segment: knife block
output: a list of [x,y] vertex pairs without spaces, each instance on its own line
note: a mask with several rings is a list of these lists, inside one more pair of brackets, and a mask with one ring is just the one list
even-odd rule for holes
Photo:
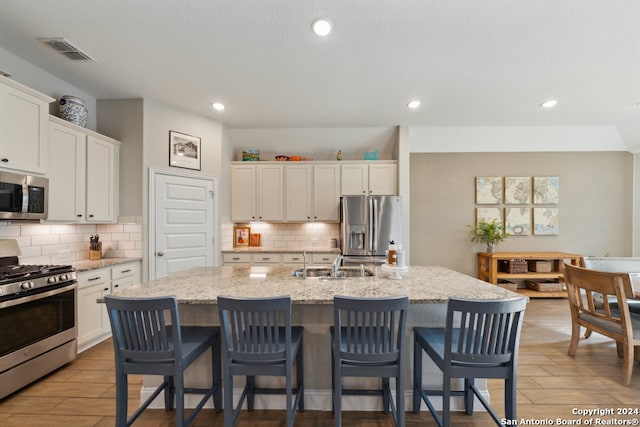
[[102,242],[98,242],[96,246],[96,244],[91,244],[89,247],[89,260],[98,260],[102,259]]

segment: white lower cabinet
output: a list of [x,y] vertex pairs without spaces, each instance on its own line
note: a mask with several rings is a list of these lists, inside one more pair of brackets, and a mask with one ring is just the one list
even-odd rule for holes
[[78,280],[78,351],[81,352],[94,345],[106,338],[110,335],[110,327],[107,313],[105,305],[96,301],[101,298],[110,293],[111,287],[110,268],[102,268],[93,270],[78,272],[77,276]]
[[83,351],[111,336],[111,329],[105,304],[96,301],[117,290],[121,290],[140,283],[140,262],[132,262],[109,267],[77,272],[78,290],[78,352]]

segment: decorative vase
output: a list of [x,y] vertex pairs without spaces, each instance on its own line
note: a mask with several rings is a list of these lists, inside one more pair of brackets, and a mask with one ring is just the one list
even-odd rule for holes
[[68,95],[64,95],[59,101],[60,111],[60,117],[65,120],[82,127],[86,127],[88,113],[83,100],[79,98]]
[[495,251],[495,244],[493,243],[487,243],[486,253],[493,254]]

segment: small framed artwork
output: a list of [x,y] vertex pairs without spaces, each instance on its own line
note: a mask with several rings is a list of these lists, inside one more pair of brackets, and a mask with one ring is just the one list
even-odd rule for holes
[[234,226],[233,233],[233,247],[249,247],[250,243],[250,226]]
[[505,204],[527,204],[531,202],[531,177],[505,177],[504,180],[505,184],[504,201]]
[[514,207],[512,208],[505,208],[505,231],[514,236],[531,235],[531,208],[527,207]]
[[174,131],[169,131],[169,166],[198,170],[201,170],[201,138]]
[[497,207],[489,207],[485,208],[476,208],[476,228],[481,222],[490,223],[494,220],[499,220],[502,224],[501,210]]
[[502,199],[503,186],[501,177],[476,177],[476,204],[499,204]]
[[559,208],[546,208],[533,208],[534,224],[534,235],[559,235]]
[[547,177],[533,177],[533,204],[559,204],[559,176],[549,176]]

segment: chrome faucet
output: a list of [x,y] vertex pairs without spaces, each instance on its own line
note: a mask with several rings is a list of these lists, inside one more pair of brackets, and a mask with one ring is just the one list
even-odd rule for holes
[[336,258],[334,260],[332,265],[331,274],[332,277],[337,277],[340,265],[341,265],[343,258],[342,254],[338,254]]
[[303,280],[306,280],[307,276],[306,256],[306,251],[303,251]]

